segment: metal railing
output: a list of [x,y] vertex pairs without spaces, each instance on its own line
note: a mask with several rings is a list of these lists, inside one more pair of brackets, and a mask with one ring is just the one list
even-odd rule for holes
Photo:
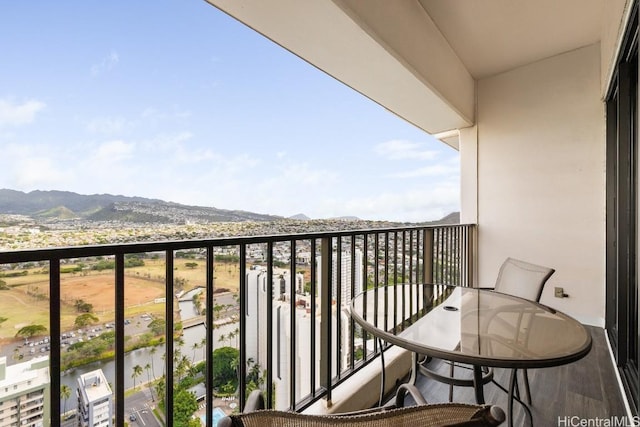
[[[28,263],[48,263],[49,350],[51,425],[60,426],[62,411],[60,407],[62,365],[62,287],[69,274],[60,266],[80,260],[97,259],[113,261],[114,307],[114,357],[113,399],[116,424],[122,426],[128,411],[125,396],[128,368],[125,362],[127,337],[125,333],[127,281],[127,259],[133,255],[150,254],[164,261],[164,281],[165,354],[170,355],[180,351],[179,339],[174,332],[180,320],[177,316],[176,282],[177,254],[189,253],[205,262],[203,282],[205,299],[204,332],[204,404],[207,426],[212,426],[215,389],[213,379],[215,350],[221,347],[214,339],[218,290],[216,266],[237,267],[237,305],[231,308],[231,321],[236,322],[237,375],[238,383],[236,393],[240,410],[248,394],[249,378],[253,373],[253,385],[265,390],[268,405],[279,408],[300,411],[320,399],[331,401],[333,389],[376,358],[380,351],[379,345],[351,321],[347,307],[352,297],[366,287],[379,287],[401,283],[441,283],[469,286],[473,281],[473,239],[475,228],[471,225],[446,226],[362,230],[144,243],[0,252],[0,267],[15,269]],[[178,361],[171,357],[164,357],[165,402],[174,402],[175,385],[182,379],[176,373]],[[175,410],[172,404],[165,404],[164,416],[171,426]]]

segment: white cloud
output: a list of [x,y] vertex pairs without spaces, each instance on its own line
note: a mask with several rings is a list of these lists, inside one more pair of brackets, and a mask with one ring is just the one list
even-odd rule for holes
[[[213,186],[211,195],[215,197],[214,203],[219,207],[243,209],[261,213],[268,213],[286,216],[302,212],[319,212],[317,205],[327,200],[329,195],[335,192],[341,191],[341,184],[338,173],[325,169],[317,169],[305,162],[282,161],[267,163],[263,162],[255,163],[245,163],[244,159],[236,158],[238,168],[229,174],[216,172],[211,174],[209,179]],[[215,185],[222,180],[225,184],[220,186]]]
[[434,159],[439,152],[426,149],[425,144],[403,140],[392,140],[377,144],[374,148],[374,152],[380,156],[392,160],[402,160],[406,159],[417,160],[429,160]]
[[406,221],[415,222],[439,219],[452,212],[459,210],[459,188],[456,182],[443,182],[427,188],[401,190],[396,192],[387,191],[377,195],[351,199],[342,206],[343,212],[357,212],[365,219]]
[[12,159],[11,164],[4,168],[0,169],[0,181],[5,183],[8,187],[28,191],[36,189],[54,189],[66,186],[68,183],[73,181],[73,171],[64,163],[57,160],[57,153],[44,145],[36,145],[28,146],[20,144],[9,144],[4,147],[4,152],[7,157]]
[[97,148],[93,157],[97,163],[111,163],[118,162],[132,158],[135,147],[135,144],[131,143],[127,143],[121,140],[113,140],[100,144]]
[[87,123],[86,127],[88,131],[93,133],[112,134],[116,133],[121,132],[126,129],[129,125],[125,119],[121,117],[103,117],[101,118],[95,118]]
[[45,108],[46,104],[42,102],[34,100],[30,100],[20,104],[16,104],[9,101],[0,99],[0,127],[5,126],[17,126],[32,123],[35,119],[36,114],[40,111]]
[[187,142],[193,138],[193,133],[186,131],[169,134],[161,134],[156,136],[151,139],[146,140],[140,143],[143,149],[149,151],[155,151],[166,152],[173,154],[183,146]]
[[153,124],[156,124],[169,119],[183,119],[187,118],[191,116],[191,112],[188,110],[180,109],[176,105],[172,111],[168,112],[159,110],[153,107],[148,107],[143,110],[140,115],[142,119]]
[[95,77],[100,74],[111,71],[119,62],[119,56],[117,52],[112,50],[110,53],[97,63],[92,65],[90,70],[93,77]]
[[72,178],[73,174],[68,170],[60,168],[60,164],[56,163],[53,159],[45,157],[33,157],[22,160],[19,174],[17,177],[17,182],[20,187],[25,187],[38,188],[42,186],[46,188],[54,187],[58,184],[62,184],[67,182]]
[[456,158],[451,161],[422,167],[412,170],[394,173],[389,175],[389,177],[398,178],[436,177],[448,177],[459,176],[460,168],[458,158]]

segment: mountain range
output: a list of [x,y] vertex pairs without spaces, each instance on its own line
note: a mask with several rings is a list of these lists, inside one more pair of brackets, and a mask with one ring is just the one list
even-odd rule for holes
[[134,223],[172,223],[176,224],[193,223],[259,221],[270,221],[282,219],[282,217],[237,210],[228,210],[211,207],[190,206],[154,199],[105,194],[82,195],[73,192],[61,191],[44,191],[36,190],[28,193],[7,189],[0,189],[0,214],[24,215],[40,221],[51,220],[116,221]]
[[[0,214],[19,215],[27,216],[38,222],[78,220],[92,222],[105,222],[175,224],[254,221],[259,222],[285,219],[284,217],[238,210],[228,210],[212,207],[192,206],[155,199],[106,194],[83,195],[66,191],[46,191],[36,190],[28,193],[9,189],[0,189]],[[454,212],[439,220],[426,223],[430,225],[459,223],[459,212]],[[303,221],[311,220],[306,214],[300,213],[287,218]],[[358,217],[351,216],[330,219],[342,221],[359,221]]]

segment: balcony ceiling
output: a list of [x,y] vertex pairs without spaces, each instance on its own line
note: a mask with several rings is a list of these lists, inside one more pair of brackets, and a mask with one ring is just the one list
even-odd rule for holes
[[[595,43],[601,39],[605,0],[274,0],[205,0],[213,5],[404,119],[431,134],[437,134],[474,125],[475,119],[475,88],[476,80],[545,58]],[[456,148],[457,137],[444,141]]]
[[600,40],[602,21],[605,4],[605,0],[470,0],[418,0],[474,78],[478,79],[503,72],[520,66],[578,48],[596,43]]

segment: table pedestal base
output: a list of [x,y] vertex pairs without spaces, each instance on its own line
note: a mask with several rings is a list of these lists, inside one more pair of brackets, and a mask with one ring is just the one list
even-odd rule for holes
[[458,378],[451,376],[442,375],[422,365],[418,360],[418,356],[415,352],[412,356],[413,364],[412,381],[415,382],[414,373],[418,372],[427,377],[452,386],[473,387],[475,393],[476,403],[481,404],[485,403],[484,398],[483,385],[493,381],[493,370],[489,369],[484,373],[482,366],[473,365],[473,379]]

